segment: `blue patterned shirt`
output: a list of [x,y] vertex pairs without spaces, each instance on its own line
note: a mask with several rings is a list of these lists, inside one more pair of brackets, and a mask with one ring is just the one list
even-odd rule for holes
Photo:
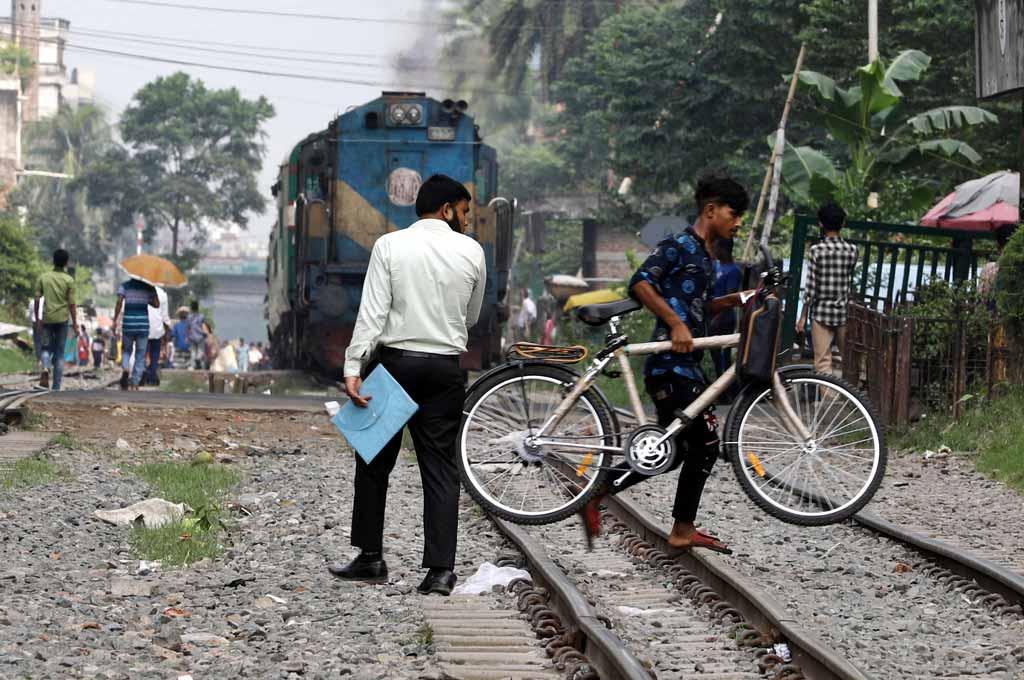
[[[694,338],[705,337],[707,333],[706,305],[710,301],[712,285],[715,279],[713,261],[707,250],[704,242],[690,227],[682,233],[666,239],[661,242],[632,277],[629,284],[630,295],[635,297],[633,287],[642,280],[652,285],[687,326]],[[670,374],[704,383],[706,379],[700,366],[704,351],[680,354],[669,351],[650,355],[645,363],[645,375],[654,378]],[[651,341],[665,341],[671,338],[670,328],[662,319],[657,318]]]

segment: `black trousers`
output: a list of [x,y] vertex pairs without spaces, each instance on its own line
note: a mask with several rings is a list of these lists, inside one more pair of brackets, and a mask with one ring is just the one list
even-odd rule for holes
[[[706,410],[702,418],[698,418],[675,435],[676,457],[671,470],[682,466],[677,485],[672,516],[679,522],[694,522],[704,487],[718,457],[719,441],[714,415]],[[663,427],[668,425],[676,418],[674,411],[688,407],[703,391],[706,386],[696,381],[673,376],[646,378],[645,385],[655,404],[658,422]],[[633,472],[619,487],[610,486],[610,493],[618,493],[650,478]],[[609,484],[630,469],[628,462],[624,461],[610,471]]]
[[[465,397],[464,378],[457,359],[406,357],[385,349],[380,361],[420,408],[407,424],[413,439],[423,487],[423,511],[424,546],[422,567],[454,569],[457,537],[459,482],[456,460],[456,443]],[[381,551],[389,476],[397,460],[402,441],[401,430],[368,465],[356,455],[355,489],[352,521],[351,544],[365,551]],[[400,512],[410,512],[404,506]]]

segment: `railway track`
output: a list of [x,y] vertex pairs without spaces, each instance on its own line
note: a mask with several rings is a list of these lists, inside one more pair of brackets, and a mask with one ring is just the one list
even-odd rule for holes
[[[552,611],[561,623],[539,631],[550,638],[547,651],[557,660],[568,658],[574,663],[562,663],[567,678],[580,677],[620,678],[628,680],[698,676],[716,680],[739,680],[759,678],[864,680],[867,676],[788,615],[783,607],[750,581],[713,558],[687,554],[670,558],[665,535],[647,513],[628,501],[612,498],[604,519],[611,536],[594,553],[585,552],[579,527],[570,522],[529,529],[492,517],[499,530],[519,549],[534,580],[532,585],[514,584],[521,608],[534,619]],[[478,677],[468,670],[464,677]]]

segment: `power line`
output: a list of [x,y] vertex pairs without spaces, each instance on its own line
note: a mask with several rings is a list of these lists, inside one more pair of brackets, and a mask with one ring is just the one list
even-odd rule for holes
[[329,15],[320,14],[314,15],[306,13],[275,10],[247,9],[201,5],[157,0],[107,0],[116,3],[152,6],[166,8],[232,14],[243,14],[275,17],[309,19],[321,21],[335,21],[357,23],[400,24],[419,26],[450,26],[446,23],[430,22],[408,19],[388,19],[364,17]]
[[[151,36],[146,34],[119,32],[84,28],[69,28],[62,32],[68,35],[76,35],[101,40],[117,40],[155,46],[218,54],[236,55],[274,61],[293,63],[303,62],[317,64],[347,66],[357,68],[391,68],[402,71],[440,73],[459,75],[464,74],[474,74],[490,76],[491,72],[485,69],[456,69],[433,67],[398,66],[394,63],[387,63],[382,55],[365,55],[372,58],[380,57],[381,61],[375,63],[334,60],[319,58],[285,56],[260,52],[203,47],[202,44],[245,46],[231,43],[222,43]],[[39,37],[37,41],[54,44],[62,40],[67,42],[67,38],[57,38]],[[300,53],[335,55],[344,55],[340,53],[295,50]],[[22,40],[29,43],[34,39],[23,35]],[[19,23],[18,25],[25,26],[30,24]]]
[[[201,5],[163,0],[107,0],[114,3],[151,6],[169,9],[177,9],[237,15],[241,14],[248,15],[353,23],[370,23],[392,25],[430,26],[444,28],[452,28],[454,21],[443,22],[414,19],[391,19],[338,15],[313,14],[275,10],[251,9]],[[616,0],[558,0],[565,4],[575,2],[581,5],[590,4],[616,5]],[[526,24],[520,27],[525,31],[535,31],[543,33],[556,31],[542,24]],[[493,30],[510,31],[512,27],[497,27]]]
[[[68,41],[66,48],[90,53],[184,66],[190,66],[208,69],[290,79],[378,87],[413,87],[420,89],[450,90],[453,86],[422,83],[400,85],[394,81],[373,81],[314,74],[283,72],[244,67],[222,65],[112,50],[76,44]],[[465,92],[472,94],[486,94],[498,96],[521,96],[533,98],[531,94],[473,88]]]

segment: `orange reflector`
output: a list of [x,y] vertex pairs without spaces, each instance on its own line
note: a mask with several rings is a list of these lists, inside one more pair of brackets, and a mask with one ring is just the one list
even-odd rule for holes
[[576,473],[578,477],[582,477],[586,472],[590,465],[593,459],[593,453],[588,452],[583,459],[581,463],[578,467]]
[[751,464],[753,468],[758,475],[763,478],[766,476],[765,470],[760,461],[759,457],[753,452],[749,452],[747,455],[747,459]]

